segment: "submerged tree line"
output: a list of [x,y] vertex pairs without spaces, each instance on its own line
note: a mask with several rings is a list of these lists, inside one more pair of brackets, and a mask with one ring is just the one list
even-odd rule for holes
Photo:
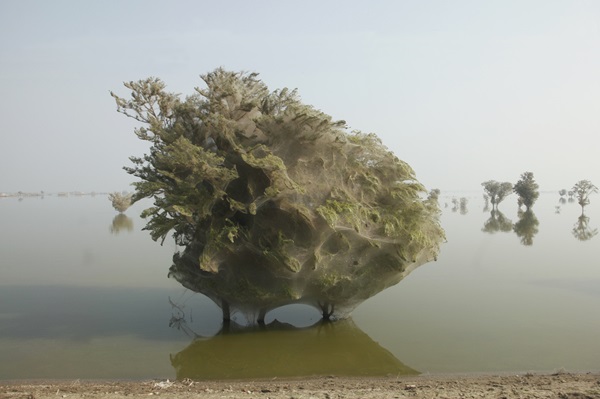
[[[491,203],[493,211],[498,209],[498,204],[504,200],[509,195],[514,193],[518,196],[517,200],[519,208],[525,205],[525,211],[529,211],[539,196],[539,185],[535,181],[533,173],[526,172],[521,175],[521,179],[514,185],[509,182],[498,182],[494,180],[490,180],[482,183],[485,192],[484,197],[486,203]],[[568,194],[570,198],[575,198],[580,206],[583,214],[586,206],[590,203],[590,195],[598,192],[598,188],[588,180],[579,180],[570,191],[563,189],[559,191],[561,198]]]
[[[493,180],[486,181],[482,183],[484,191],[483,197],[485,202],[484,212],[490,211],[490,217],[486,220],[482,229],[485,233],[508,232],[515,232],[523,245],[532,245],[534,236],[538,233],[539,222],[532,208],[539,196],[539,186],[535,180],[532,172],[526,172],[521,175],[521,179],[514,184],[507,182],[500,182]],[[574,184],[571,190],[562,189],[558,193],[560,197],[560,204],[567,203],[566,195],[569,202],[577,202],[581,207],[581,213],[572,230],[573,236],[579,240],[586,241],[597,235],[599,229],[592,229],[589,225],[589,218],[585,213],[585,207],[590,204],[590,196],[598,192],[598,188],[588,180],[580,180]],[[517,195],[518,213],[518,220],[515,224],[498,209],[498,205],[513,193]],[[452,198],[452,211],[456,212],[460,210],[460,214],[467,214],[467,198]],[[556,213],[560,213],[560,205],[556,209]]]

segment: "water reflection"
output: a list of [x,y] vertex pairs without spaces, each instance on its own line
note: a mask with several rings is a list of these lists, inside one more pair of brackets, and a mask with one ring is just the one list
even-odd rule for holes
[[175,370],[177,379],[189,378],[198,380],[211,379],[237,379],[287,377],[315,375],[373,376],[419,374],[416,370],[406,366],[357,327],[351,319],[334,322],[320,321],[310,327],[298,328],[276,320],[267,325],[240,326],[232,322],[224,324],[224,328],[215,336],[208,338],[198,338],[182,351],[171,356],[171,363]]
[[589,240],[598,234],[598,229],[596,228],[593,229],[589,227],[589,222],[590,218],[586,216],[583,212],[578,218],[578,220],[575,224],[572,230],[572,235],[580,241],[587,241]]
[[468,213],[467,205],[468,203],[468,199],[464,197],[459,198],[461,199],[453,198],[452,201],[453,206],[452,208],[452,212],[455,212],[460,211],[460,214],[465,215]]
[[[513,224],[511,220],[506,217],[503,213],[497,210],[493,210],[490,212],[490,216],[484,223],[482,230],[484,232],[492,234],[498,232],[507,232],[514,231],[519,238],[522,245],[529,246],[533,245],[533,239],[538,232],[539,221],[533,211],[531,209],[525,211],[519,210],[517,215],[519,220]],[[556,212],[559,213],[559,207]]]
[[114,217],[111,225],[109,228],[111,234],[117,235],[121,232],[127,231],[128,232],[132,232],[134,227],[133,220],[123,213],[120,213]]
[[[166,266],[172,259],[174,246],[158,246],[139,227],[143,222],[135,208],[128,212],[136,228],[115,238],[108,230],[115,213],[104,196],[63,198],[47,195],[43,201],[0,198],[0,308],[0,360],[0,380],[29,378],[88,379],[116,378],[127,379],[175,378],[175,370],[169,355],[177,356],[184,373],[186,363],[202,361],[190,354],[201,339],[194,341],[166,324],[173,313],[168,297],[185,309],[189,326],[204,336],[213,336],[221,327],[221,310],[205,297],[182,289],[177,282],[165,278]],[[578,205],[565,204],[556,216],[557,196],[543,193],[533,209],[541,225],[530,248],[520,244],[514,233],[491,235],[480,230],[491,211],[480,212],[485,200],[469,197],[470,212],[464,216],[451,212],[450,196],[443,220],[448,237],[437,263],[418,269],[407,281],[371,298],[355,310],[353,320],[369,337],[413,369],[435,373],[550,371],[563,367],[568,370],[600,370],[600,318],[592,317],[600,307],[600,248],[593,239],[581,242],[572,233],[573,228],[585,232],[582,237],[593,237],[600,228],[600,200],[585,207],[587,220],[578,221],[581,211]],[[312,325],[321,315],[309,306],[291,311],[275,309],[266,316],[268,324],[274,319],[304,326]],[[266,362],[285,353],[268,349],[255,357]],[[518,222],[516,205],[507,203],[505,215]],[[216,345],[236,334],[202,340],[207,345]],[[91,267],[81,261],[83,252],[95,257]],[[36,221],[34,230],[26,221]],[[223,350],[219,356],[234,356]],[[235,320],[244,323],[243,313]]]
[[507,218],[503,213],[498,210],[493,210],[490,212],[490,216],[485,222],[482,231],[488,233],[492,234],[498,232],[510,232],[513,228],[513,224],[511,220]]
[[[117,336],[128,336],[146,340],[160,341],[181,340],[176,332],[166,327],[160,328],[164,319],[164,315],[170,311],[165,299],[171,291],[164,288],[132,287],[106,287],[42,286],[2,286],[0,288],[0,340],[62,340],[70,342],[91,342]],[[0,353],[4,349],[0,343]]]
[[513,229],[517,236],[519,237],[522,244],[528,246],[532,246],[534,236],[539,232],[538,228],[539,222],[532,210],[528,210],[524,211],[519,210],[518,215],[519,220],[514,225]]

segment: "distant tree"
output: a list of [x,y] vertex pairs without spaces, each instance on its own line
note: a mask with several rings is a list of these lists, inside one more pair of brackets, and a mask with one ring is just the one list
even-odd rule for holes
[[116,192],[109,194],[109,200],[111,200],[113,206],[118,212],[123,213],[131,206],[133,194],[120,193]]
[[498,182],[494,180],[490,180],[482,183],[485,192],[489,197],[492,205],[492,209],[498,209],[498,204],[504,200],[512,191],[512,184],[508,182]]
[[558,192],[561,197],[565,197],[563,196],[567,195],[567,190],[565,189],[560,189],[562,190],[558,190],[560,191]]
[[440,189],[439,189],[435,188],[437,189],[432,189],[429,193],[428,198],[433,201],[437,201],[438,200],[441,193]]
[[464,197],[461,197],[460,200],[460,213],[464,215],[468,213],[467,207],[468,201],[468,199]]
[[451,201],[453,205],[452,210],[452,212],[457,212],[459,208],[460,203],[458,199],[455,197],[453,197]]
[[584,211],[584,207],[590,203],[589,196],[594,193],[598,193],[598,188],[589,181],[587,180],[581,180],[575,184],[572,189],[577,200],[579,204],[582,208],[582,215]]
[[528,212],[539,196],[539,185],[535,182],[534,177],[532,172],[526,172],[521,175],[521,179],[514,185],[513,190],[518,196],[520,198],[518,199],[519,207],[523,204]]

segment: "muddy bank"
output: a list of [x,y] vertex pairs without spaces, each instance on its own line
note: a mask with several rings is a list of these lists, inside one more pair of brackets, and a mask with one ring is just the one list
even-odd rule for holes
[[222,398],[300,399],[319,398],[327,399],[342,398],[346,399],[359,398],[373,399],[394,398],[548,398],[575,399],[600,398],[600,373],[557,373],[547,374],[460,376],[428,376],[372,378],[349,378],[325,377],[281,380],[277,379],[246,381],[194,381],[190,380],[176,381],[70,381],[0,382],[0,399],[81,398],[122,398],[159,396],[179,399],[196,397],[211,399]]

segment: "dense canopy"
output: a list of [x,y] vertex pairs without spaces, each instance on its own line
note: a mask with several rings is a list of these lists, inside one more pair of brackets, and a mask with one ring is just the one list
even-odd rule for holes
[[444,234],[439,224],[439,209],[436,196],[429,197],[410,167],[387,149],[376,135],[348,131],[344,121],[336,121],[322,112],[302,103],[295,90],[285,89],[270,91],[255,73],[232,72],[218,69],[201,77],[206,85],[184,99],[167,91],[164,83],[156,77],[124,84],[132,93],[126,100],[113,93],[119,111],[143,123],[136,131],[139,138],[150,143],[149,153],[141,157],[132,157],[133,167],[126,167],[127,172],[138,178],[133,199],[152,198],[155,204],[141,214],[149,219],[146,227],[154,240],[163,240],[171,232],[181,249],[174,257],[169,274],[190,289],[205,294],[222,307],[225,319],[235,309],[262,320],[268,310],[290,303],[308,303],[322,310],[324,317],[344,317],[357,305],[374,294],[398,282],[415,267],[436,258]]

